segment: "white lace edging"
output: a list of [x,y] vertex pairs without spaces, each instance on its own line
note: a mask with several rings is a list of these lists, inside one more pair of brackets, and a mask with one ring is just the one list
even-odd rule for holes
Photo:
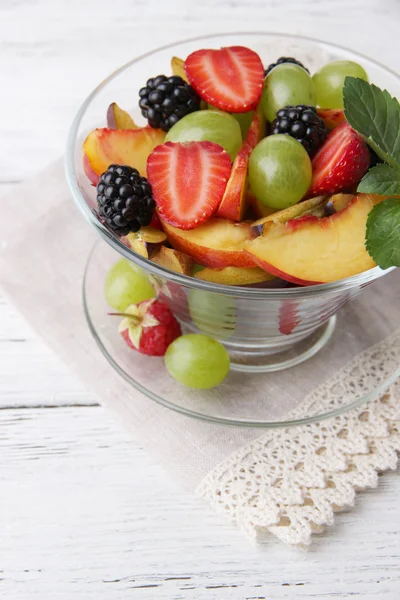
[[[293,428],[270,430],[237,451],[208,473],[197,487],[196,493],[208,502],[216,511],[230,517],[253,539],[268,531],[290,545],[308,546],[311,542],[312,534],[321,532],[334,521],[334,513],[354,504],[356,491],[377,486],[378,472],[397,467],[397,454],[400,450],[400,378],[385,394],[376,400],[328,420]],[[323,413],[343,405],[343,399],[358,398],[365,389],[371,389],[383,381],[399,365],[400,349],[400,331],[360,355],[344,369],[311,393],[290,417],[318,412]]]

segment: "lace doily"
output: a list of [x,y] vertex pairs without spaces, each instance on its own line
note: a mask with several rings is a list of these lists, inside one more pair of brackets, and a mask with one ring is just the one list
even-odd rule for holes
[[[400,450],[400,378],[383,396],[369,403],[325,421],[292,428],[271,430],[240,449],[206,475],[195,491],[217,511],[231,518],[253,539],[266,532],[272,533],[288,544],[306,546],[311,543],[312,534],[321,532],[334,521],[334,513],[353,505],[356,491],[377,486],[378,472],[397,467],[397,454]],[[308,404],[314,413],[335,409],[343,404],[343,397],[361,397],[364,388],[371,389],[371,383],[378,386],[386,374],[394,371],[400,361],[400,332],[398,331],[387,339],[364,352],[345,368],[306,397],[300,409],[293,412],[291,417],[296,419],[296,412],[304,415],[304,407]]]

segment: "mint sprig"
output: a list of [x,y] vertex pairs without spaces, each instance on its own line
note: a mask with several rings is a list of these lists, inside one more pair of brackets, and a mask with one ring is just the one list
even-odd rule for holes
[[357,132],[361,134],[381,159],[394,168],[400,170],[400,105],[397,99],[391,96],[386,90],[382,90],[376,86],[358,78],[346,77],[343,89],[344,110],[347,121]]
[[357,191],[361,193],[377,194],[380,195],[391,196],[400,195],[400,171],[386,164],[379,164],[369,170],[358,186]]
[[368,215],[367,224],[367,235],[366,248],[370,255],[379,266],[384,269],[394,266],[400,267],[400,198],[392,198],[386,200],[375,206]]
[[[343,90],[344,110],[347,121],[366,141],[375,152],[387,164],[379,164],[369,170],[360,183],[357,191],[364,193],[376,194],[384,196],[400,196],[400,105],[397,99],[391,96],[386,90],[382,90],[376,86],[358,78],[346,77]],[[384,269],[394,266],[400,266],[400,198],[389,198],[378,204],[369,213],[366,230],[366,248],[369,254],[380,267]]]

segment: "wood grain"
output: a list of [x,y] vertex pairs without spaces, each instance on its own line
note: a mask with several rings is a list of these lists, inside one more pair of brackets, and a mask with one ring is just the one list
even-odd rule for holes
[[[97,402],[69,373],[4,299],[0,298],[0,545],[0,597],[16,600],[71,598],[105,600],[141,599],[236,600],[311,598],[399,599],[400,593],[399,565],[400,479],[396,473],[381,477],[379,489],[358,495],[356,509],[337,516],[335,526],[317,540],[307,553],[287,548],[271,537],[268,546],[254,549],[231,524],[211,513],[202,503],[181,490],[99,406],[86,406]],[[62,153],[69,125],[84,96],[108,73],[129,58],[176,39],[221,31],[269,30],[309,35],[354,48],[398,70],[400,6],[399,0],[291,0],[284,3],[277,0],[169,0],[115,0],[111,3],[101,0],[0,0],[0,69],[2,84],[0,103],[0,195]],[[40,188],[32,191],[32,202],[40,202]]]
[[317,538],[313,547],[306,552],[289,548],[271,537],[266,547],[256,548],[228,523],[211,513],[201,502],[181,490],[160,467],[156,466],[110,417],[106,410],[98,407],[75,408],[3,410],[0,425],[1,480],[0,485],[1,520],[0,559],[3,597],[15,600],[67,598],[117,600],[124,598],[201,600],[302,598],[315,599],[344,597],[396,599],[400,588],[400,515],[398,507],[399,477],[388,473],[380,479],[380,488],[358,496],[356,509],[336,516],[336,524],[327,535]]

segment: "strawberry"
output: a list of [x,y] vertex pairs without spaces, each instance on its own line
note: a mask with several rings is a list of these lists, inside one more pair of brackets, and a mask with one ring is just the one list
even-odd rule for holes
[[155,148],[148,158],[147,165],[148,179],[152,187],[153,195],[160,218],[173,226],[182,229],[194,229],[211,217],[218,207],[222,199],[231,170],[231,162],[228,153],[220,146],[210,142],[198,142],[176,143],[168,142]]
[[144,301],[139,304],[132,304],[126,309],[124,313],[110,313],[111,315],[122,316],[124,317],[119,327],[119,331],[129,347],[138,351],[143,354],[154,356],[163,356],[171,343],[182,334],[180,325],[166,304],[154,298],[153,299]]
[[205,49],[196,51],[189,55],[185,62],[185,69],[189,82],[201,98],[216,107],[224,111],[235,112],[246,112],[255,108],[261,97],[264,81],[264,69],[260,57],[253,51],[245,47],[235,46],[219,49],[221,50]]
[[162,229],[161,223],[158,216],[156,212],[154,212],[153,215],[152,220],[150,224],[150,226],[160,230],[162,230]]
[[340,192],[351,191],[352,187],[359,182],[368,169],[370,161],[370,156],[367,146],[359,134],[346,122],[333,129],[312,160],[312,166],[313,174],[308,196],[316,196],[322,194],[334,194]]
[[279,311],[279,332],[285,335],[290,335],[294,330],[300,323],[301,321],[300,317],[298,313],[298,309],[299,303],[291,300],[282,301]]

